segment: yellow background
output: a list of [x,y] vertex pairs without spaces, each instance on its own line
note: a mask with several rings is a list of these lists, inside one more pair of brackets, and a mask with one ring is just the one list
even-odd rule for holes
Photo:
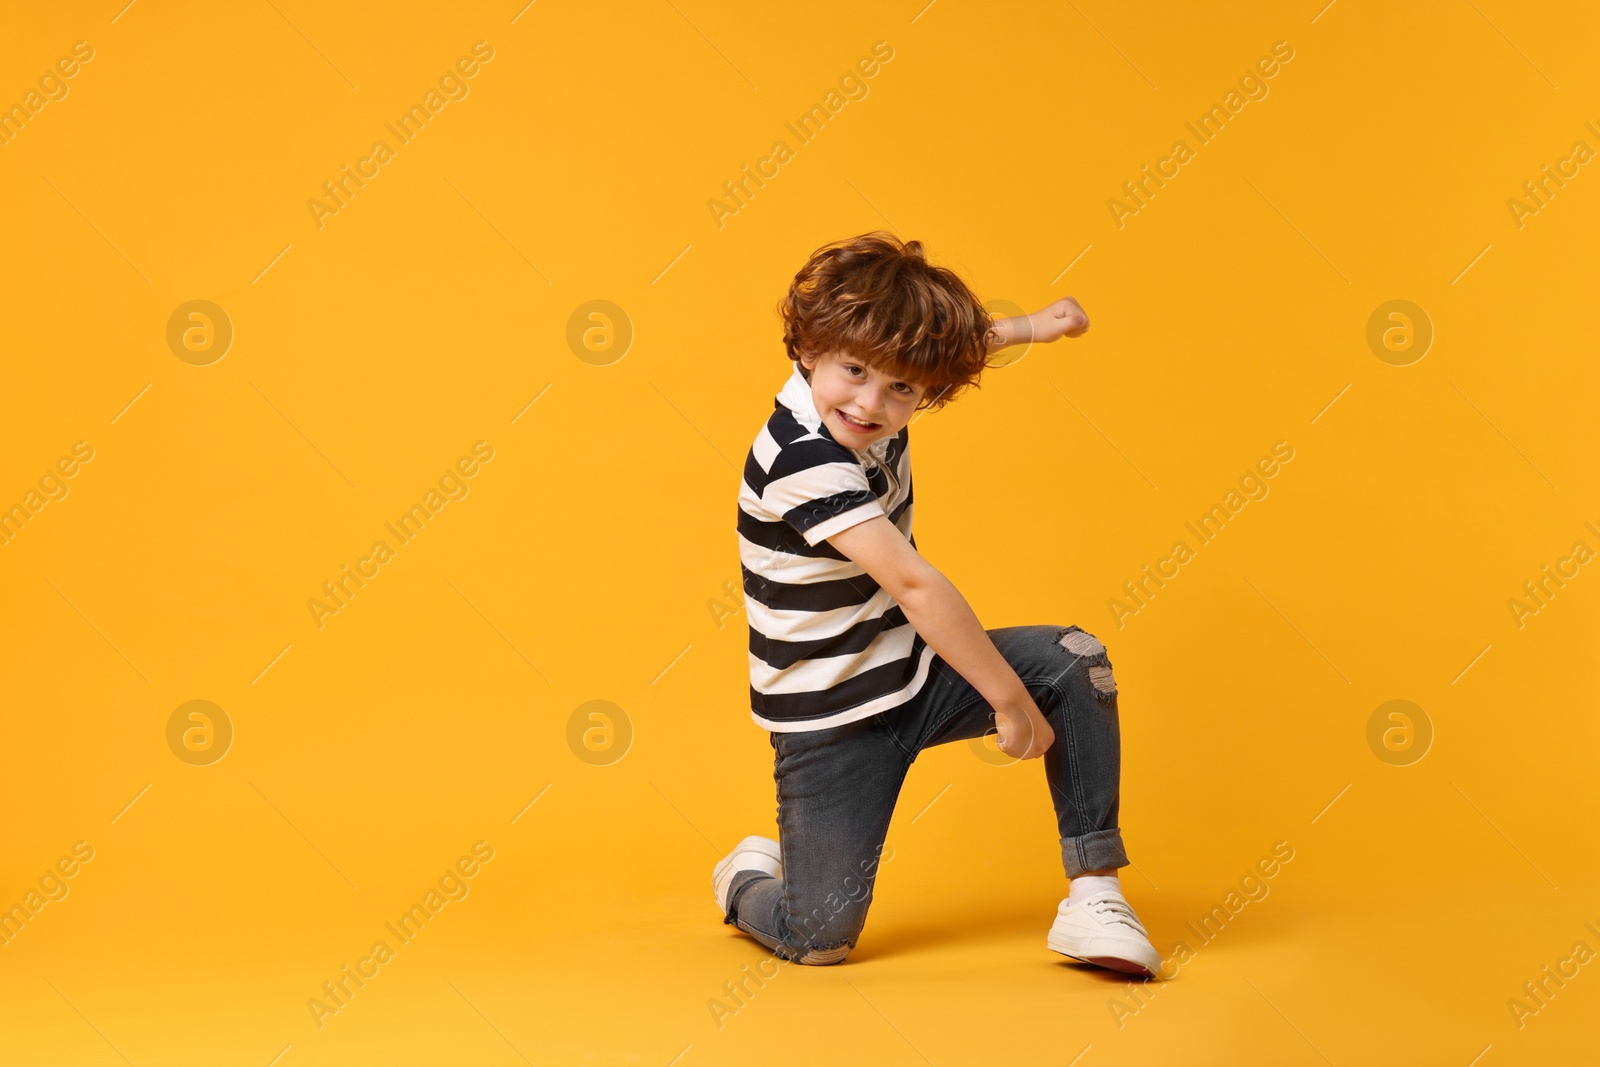
[[[1594,789],[1597,596],[1590,563],[1519,629],[1506,603],[1600,524],[1594,460],[1593,259],[1600,180],[1588,165],[1519,229],[1505,203],[1600,123],[1595,13],[1580,4],[1241,4],[813,3],[782,8],[725,3],[337,5],[112,2],[13,8],[0,39],[0,103],[17,101],[80,39],[95,55],[0,153],[6,232],[0,504],[18,503],[80,439],[95,455],[0,553],[5,724],[3,904],[18,901],[79,840],[95,855],[0,953],[0,1062],[20,1064],[815,1063],[1573,1064],[1593,1055],[1600,966],[1590,962],[1519,1029],[1507,1002],[1581,941],[1600,952]],[[773,305],[815,246],[880,226],[921,241],[987,299],[1034,309],[1070,293],[1092,317],[1086,337],[1034,348],[947,410],[914,423],[918,543],[990,625],[1078,623],[1107,641],[1121,689],[1126,890],[1165,956],[1183,939],[1197,956],[1139,1003],[1122,980],[1049,953],[1043,939],[1066,887],[1040,765],[994,766],[963,743],[926,752],[907,781],[863,941],[842,968],[786,969],[718,1022],[709,1002],[767,953],[719,919],[710,867],[743,835],[776,832],[770,746],[748,717],[745,616],[717,610],[740,579],[734,525],[739,466],[789,370]],[[1119,630],[1106,605],[1280,439],[1296,454],[1227,528]],[[320,1030],[306,1005],[479,840],[496,850],[469,886]],[[305,606],[479,440],[495,450],[469,486],[320,630]],[[495,57],[321,229],[305,206],[480,39]],[[1282,39],[1295,58],[1121,229],[1106,204]],[[1368,316],[1392,298],[1423,307],[1437,336],[1419,363],[1392,367],[1366,345]],[[168,717],[190,699],[221,706],[236,734],[220,762],[191,767],[167,747]],[[166,345],[168,317],[195,298],[223,307],[236,335],[220,362],[190,366]],[[1435,737],[1421,761],[1394,767],[1367,746],[1368,717],[1395,698],[1423,708]],[[573,309],[600,298],[623,308],[636,335],[623,358],[596,366],[566,343]],[[592,699],[619,706],[633,737],[621,759],[596,767],[568,747],[569,718]],[[1296,856],[1209,946],[1186,931],[1282,840]],[[806,146],[785,130],[880,40],[894,55]],[[796,156],[720,229],[706,203],[782,138]]]

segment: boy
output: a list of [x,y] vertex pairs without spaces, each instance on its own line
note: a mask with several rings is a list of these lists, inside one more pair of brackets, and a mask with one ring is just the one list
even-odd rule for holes
[[1129,864],[1117,824],[1120,756],[1116,687],[1105,646],[1078,626],[1013,626],[985,631],[961,593],[915,550],[907,423],[918,409],[937,410],[978,379],[991,354],[1013,343],[1081,336],[1089,322],[1077,302],[1067,297],[1030,316],[993,320],[956,273],[927,263],[921,246],[879,231],[819,248],[793,280],[781,311],[792,372],[746,460],[739,502],[738,530],[750,640],[752,718],[770,733],[775,759],[780,840],[748,836],[714,870],[714,893],[725,918],[787,960],[825,965],[844,961],[864,925],[887,827],[905,774],[922,748],[997,733],[1000,750],[1016,759],[1044,758],[1070,890],[1047,937],[1048,947],[1070,957],[1143,977],[1154,977],[1161,960],[1121,892],[1117,868]]

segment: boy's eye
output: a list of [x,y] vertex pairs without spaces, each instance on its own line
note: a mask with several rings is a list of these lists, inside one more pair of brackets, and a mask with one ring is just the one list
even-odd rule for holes
[[[903,382],[897,382],[894,387],[898,389],[904,394],[912,394],[915,390],[909,383]],[[855,372],[860,371],[864,374],[864,369],[857,365],[846,365],[845,369],[855,377]]]

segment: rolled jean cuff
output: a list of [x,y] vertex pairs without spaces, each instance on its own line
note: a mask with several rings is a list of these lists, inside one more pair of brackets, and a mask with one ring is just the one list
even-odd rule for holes
[[728,905],[724,918],[724,925],[736,925],[738,904],[740,897],[747,886],[754,882],[771,876],[759,871],[750,870],[737,872],[730,883],[728,898]]
[[1120,829],[1112,828],[1061,840],[1063,864],[1068,878],[1075,877],[1088,871],[1119,868],[1129,864]]

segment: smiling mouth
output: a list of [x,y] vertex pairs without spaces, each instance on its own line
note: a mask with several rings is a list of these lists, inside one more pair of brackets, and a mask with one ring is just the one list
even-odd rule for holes
[[866,432],[879,428],[879,424],[875,423],[866,423],[855,420],[841,411],[836,411],[836,413],[846,426],[854,430]]

